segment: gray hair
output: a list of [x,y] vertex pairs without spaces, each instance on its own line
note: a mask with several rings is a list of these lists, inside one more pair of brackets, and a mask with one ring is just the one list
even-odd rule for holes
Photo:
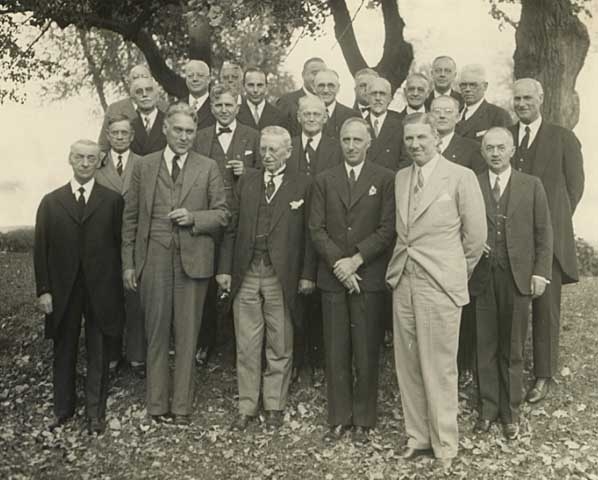
[[166,121],[170,120],[173,116],[180,114],[185,115],[192,119],[195,124],[197,122],[197,118],[196,113],[192,107],[186,103],[182,102],[178,102],[170,105],[165,115],[165,119]]
[[97,150],[98,156],[100,152],[100,148],[97,142],[87,139],[79,139],[70,145],[70,153],[72,154],[75,147],[79,145],[83,146],[87,146],[96,148]]
[[521,83],[527,82],[531,83],[534,87],[536,91],[536,92],[539,96],[543,96],[544,92],[542,84],[537,80],[536,79],[527,77],[528,78],[521,78],[514,81],[513,87],[514,87]]
[[300,113],[311,104],[316,105],[321,108],[324,113],[328,113],[327,112],[326,106],[323,100],[318,97],[310,96],[304,96],[299,98],[298,105],[298,112]]
[[515,144],[513,135],[511,131],[504,127],[490,127],[483,136],[482,140],[481,145],[483,148],[486,144],[486,138],[489,134],[494,133],[500,133],[498,132],[505,134],[510,141],[512,147]]
[[262,129],[260,133],[260,137],[269,136],[274,136],[282,138],[283,146],[286,148],[291,148],[292,143],[290,134],[285,128],[278,126],[272,125],[274,126],[268,126]]
[[483,82],[487,82],[486,72],[485,68],[480,64],[469,64],[462,67],[460,76],[462,76],[466,73],[472,74],[480,78]]
[[370,125],[366,120],[361,117],[350,117],[344,121],[340,129],[340,133],[342,137],[342,132],[352,124],[356,123],[361,125],[364,126],[367,132],[370,139],[372,138],[371,126]]
[[435,135],[438,135],[437,125],[437,121],[434,115],[430,113],[413,113],[406,116],[403,121],[403,128],[407,125],[418,124],[422,124],[429,125]]
[[449,100],[453,103],[455,108],[458,113],[459,111],[460,105],[457,99],[449,95],[442,95],[437,97],[436,97],[432,100],[430,108],[431,108],[431,110],[435,103],[439,100]]

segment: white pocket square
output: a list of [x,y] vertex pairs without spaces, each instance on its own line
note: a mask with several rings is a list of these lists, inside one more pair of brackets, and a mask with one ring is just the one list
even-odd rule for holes
[[296,210],[300,208],[304,203],[304,199],[302,199],[295,201],[291,201],[290,204],[291,210]]
[[475,133],[476,138],[477,137],[480,137],[484,135],[485,135],[488,130],[482,130],[484,131],[479,131]]
[[246,156],[253,155],[253,150],[245,150],[244,155]]
[[377,191],[376,187],[373,185],[369,188],[368,194],[370,196],[376,195]]

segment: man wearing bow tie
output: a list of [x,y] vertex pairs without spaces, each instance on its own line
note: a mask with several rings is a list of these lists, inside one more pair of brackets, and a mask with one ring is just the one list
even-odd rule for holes
[[[189,424],[194,394],[194,377],[193,360],[209,278],[214,275],[215,236],[228,225],[229,217],[221,174],[215,161],[191,151],[196,131],[195,113],[187,104],[179,103],[169,107],[164,124],[164,131],[167,141],[166,148],[147,157],[135,165],[123,215],[123,280],[127,289],[139,292],[144,311],[147,343],[147,379],[146,408],[149,415],[157,422],[170,420],[173,413],[175,423],[183,425]],[[170,402],[169,341],[173,334],[175,350],[172,397]]]
[[215,123],[215,119],[211,111],[209,97],[210,73],[210,69],[205,62],[197,60],[190,60],[185,66],[183,71],[186,85],[190,95],[184,99],[196,113],[198,131]]
[[[224,187],[228,205],[233,205],[236,193],[238,181],[247,169],[257,167],[257,155],[259,144],[259,133],[252,128],[237,121],[236,117],[239,111],[239,105],[236,99],[236,93],[225,86],[218,85],[212,88],[210,95],[211,109],[216,120],[216,124],[198,131],[193,150],[216,161],[224,181]],[[217,326],[217,286],[215,281],[211,281],[208,292],[202,327],[199,337],[198,351],[196,357],[198,364],[205,365],[216,344],[218,335]],[[220,242],[220,236],[216,236],[217,241]]]
[[266,367],[263,377],[262,398],[268,428],[281,427],[291,376],[293,345],[293,327],[291,315],[298,294],[309,294],[315,289],[315,263],[311,242],[307,241],[306,227],[311,179],[303,173],[287,170],[286,163],[291,153],[291,138],[286,130],[275,125],[262,129],[260,147],[263,170],[251,170],[239,182],[239,189],[232,208],[233,220],[225,236],[220,253],[218,282],[221,288],[232,293],[235,325],[239,398],[239,413],[232,425],[232,429],[243,430],[258,413],[262,375],[262,346],[265,332],[266,343],[265,348]]
[[68,421],[76,411],[76,371],[78,347],[82,316],[85,323],[85,342],[87,357],[87,372],[85,382],[85,399],[88,433],[102,433],[105,428],[105,415],[108,384],[108,345],[120,334],[124,318],[123,292],[121,278],[120,246],[123,200],[120,194],[103,187],[94,180],[100,151],[96,143],[82,139],[71,146],[69,162],[73,170],[73,178],[68,184],[44,196],[38,209],[35,228],[34,263],[38,306],[45,315],[45,336],[53,340],[53,357],[54,421],[49,428],[53,429]]
[[133,82],[131,86],[131,97],[137,107],[137,114],[132,121],[135,134],[130,148],[136,154],[142,156],[161,150],[166,146],[166,139],[163,131],[164,113],[157,108],[158,94],[157,86],[153,79],[144,77],[140,77]]
[[354,110],[360,112],[362,117],[367,120],[367,118],[370,112],[370,106],[367,94],[367,86],[372,79],[379,77],[379,73],[370,68],[364,68],[358,71],[357,71],[354,77],[355,85],[354,89],[355,93],[355,101],[353,107]]
[[[95,179],[98,183],[119,193],[125,198],[128,195],[134,164],[142,159],[129,150],[134,136],[134,132],[131,121],[123,114],[108,119],[108,133],[107,137],[111,148],[100,163],[95,174]],[[143,315],[137,292],[127,291],[125,293],[125,302],[126,320],[125,324],[126,340],[126,358],[136,376],[140,378],[145,378],[145,339]],[[118,337],[110,347],[110,370],[116,369],[122,357],[122,337]]]
[[340,138],[345,162],[321,173],[315,180],[309,224],[312,240],[319,256],[317,284],[322,292],[322,304],[325,348],[329,430],[324,437],[326,441],[337,441],[352,427],[353,441],[357,444],[367,443],[369,429],[375,427],[377,415],[378,370],[383,300],[386,290],[384,275],[395,234],[393,172],[366,160],[366,153],[371,141],[368,123],[361,118],[350,118],[342,125]]

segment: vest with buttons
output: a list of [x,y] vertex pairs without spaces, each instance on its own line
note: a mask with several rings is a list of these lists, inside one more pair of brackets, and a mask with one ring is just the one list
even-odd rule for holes
[[506,242],[506,211],[508,203],[508,198],[510,194],[510,179],[503,192],[497,205],[492,198],[492,205],[489,209],[489,213],[494,216],[495,223],[488,222],[488,244],[491,249],[490,257],[492,266],[498,266],[503,269],[509,268],[508,252]]
[[[519,171],[524,173],[531,174],[533,169],[533,165],[536,154],[537,146],[537,137],[538,131],[532,143],[523,155],[521,151],[518,146],[515,154],[514,168]],[[517,140],[521,142],[523,136]]]
[[266,202],[264,188],[262,187],[262,192],[256,223],[256,234],[253,251],[252,263],[259,263],[262,259],[265,265],[271,265],[271,262],[268,250],[268,238],[274,206],[277,200],[278,195],[275,195],[272,199],[270,203]]
[[[225,192],[227,195],[227,200],[230,200],[229,195],[232,190],[234,177],[231,169],[226,168],[226,164],[230,159],[223,149],[216,135],[214,134],[212,143],[210,149],[209,158],[215,160],[218,166],[224,182]],[[233,148],[231,143],[229,150]]]
[[164,158],[160,164],[152,210],[152,216],[150,230],[150,238],[169,249],[174,240],[176,246],[179,246],[178,228],[167,216],[172,210],[179,207],[180,198],[185,168],[183,167],[177,178],[177,181],[174,183],[169,173]]

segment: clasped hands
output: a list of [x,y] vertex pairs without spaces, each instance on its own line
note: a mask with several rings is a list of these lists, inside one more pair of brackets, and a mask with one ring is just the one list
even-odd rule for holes
[[364,263],[363,258],[359,252],[351,257],[345,257],[336,261],[333,267],[333,273],[337,278],[347,289],[351,293],[362,293],[358,282],[361,278],[357,273],[358,268]]
[[195,220],[192,214],[185,208],[177,208],[168,213],[168,218],[174,223],[179,226],[183,227],[190,226],[194,225]]

